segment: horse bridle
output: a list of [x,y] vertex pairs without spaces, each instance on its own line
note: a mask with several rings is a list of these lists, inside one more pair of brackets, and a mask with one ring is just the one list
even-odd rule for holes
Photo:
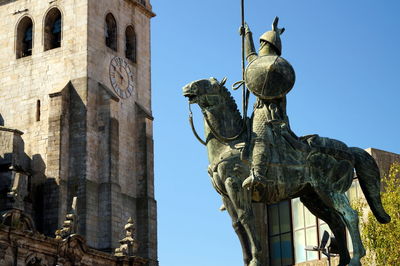
[[[243,119],[242,127],[240,131],[237,135],[230,137],[225,137],[218,133],[209,120],[208,116],[206,112],[207,111],[202,110],[205,120],[211,132],[220,143],[225,144],[228,142],[238,139],[243,133],[246,130],[247,118]],[[193,113],[191,109],[191,104],[189,101],[189,122],[193,133],[199,142],[204,145],[207,145],[207,142],[201,139],[196,130],[193,121]]]
[[200,143],[206,146],[207,144],[206,142],[201,139],[196,130],[193,122],[193,114],[191,108],[191,104],[189,101],[189,122],[191,126],[192,131],[195,136]]

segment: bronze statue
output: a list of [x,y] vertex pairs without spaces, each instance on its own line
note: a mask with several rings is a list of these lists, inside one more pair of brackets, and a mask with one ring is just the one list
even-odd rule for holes
[[[294,133],[290,130],[288,118],[286,114],[286,95],[293,87],[295,80],[295,74],[291,64],[281,57],[282,46],[280,36],[285,30],[278,28],[278,18],[276,17],[272,25],[272,30],[265,33],[260,37],[260,44],[259,55],[256,54],[252,38],[252,34],[247,25],[245,25],[245,46],[246,58],[249,63],[246,69],[245,76],[245,82],[250,91],[254,93],[257,97],[257,102],[254,109],[253,117],[251,143],[251,174],[243,183],[244,187],[260,186],[265,186],[267,182],[275,182],[268,179],[266,173],[273,157],[272,152],[277,152],[276,156],[283,158],[289,158],[301,156],[295,148],[291,148],[291,143],[298,142],[296,145],[304,145],[297,138]],[[291,162],[280,159],[281,164],[295,164],[300,161],[296,159]],[[274,150],[271,145],[273,142],[278,148]],[[290,157],[284,154],[289,152],[292,153]],[[274,139],[278,139],[279,143],[274,143]],[[287,144],[283,138],[288,138]]]
[[[248,124],[244,122],[235,102],[225,85],[226,79],[220,82],[214,78],[198,80],[190,83],[183,88],[183,95],[189,99],[190,104],[198,104],[204,114],[206,144],[210,164],[208,170],[213,186],[222,197],[224,204],[232,219],[234,228],[242,245],[245,266],[261,266],[261,256],[268,251],[262,250],[254,220],[252,202],[274,203],[299,196],[304,204],[312,213],[326,222],[334,234],[340,250],[340,265],[361,265],[360,260],[365,254],[358,227],[358,215],[351,207],[345,193],[351,185],[355,170],[364,193],[373,213],[381,223],[389,223],[390,217],[383,208],[380,197],[380,179],[379,170],[373,158],[364,150],[354,147],[348,147],[340,141],[315,135],[298,137],[291,131],[286,113],[286,95],[293,87],[295,78],[293,69],[287,61],[280,57],[281,49],[280,35],[284,30],[277,27],[278,20],[276,17],[271,30],[261,37],[259,55],[256,55],[249,28],[246,26],[246,53],[249,63],[246,70],[245,81],[249,89],[258,97],[252,118]],[[350,233],[354,249],[352,259],[346,247],[346,227]],[[251,149],[249,157],[244,156],[246,147]],[[242,129],[250,126],[250,131]]]

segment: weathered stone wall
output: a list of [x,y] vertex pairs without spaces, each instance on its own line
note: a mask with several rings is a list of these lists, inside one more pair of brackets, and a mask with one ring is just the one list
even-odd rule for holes
[[[38,225],[50,234],[61,223],[66,210],[66,188],[59,184],[67,179],[68,174],[66,166],[62,166],[61,159],[65,159],[68,152],[61,146],[65,144],[61,142],[62,127],[68,127],[68,116],[64,114],[65,105],[69,103],[69,99],[61,93],[71,80],[78,79],[87,75],[86,51],[87,43],[86,27],[87,23],[87,1],[76,2],[63,0],[50,2],[37,0],[35,1],[3,1],[0,5],[0,14],[2,18],[0,22],[0,112],[4,126],[19,129],[25,133],[22,137],[25,144],[25,151],[32,160],[31,165],[33,175],[32,182],[37,192],[47,194],[36,199],[35,204],[41,201],[40,212],[33,216],[46,223]],[[43,38],[45,14],[53,7],[58,7],[62,14],[62,36],[61,47],[52,50],[44,51]],[[33,55],[17,59],[16,54],[17,25],[24,16],[30,17],[33,22]],[[38,101],[40,101],[40,109],[38,110]]]
[[[86,32],[87,18],[87,1],[75,1],[59,0],[50,5],[48,1],[26,1],[7,1],[0,5],[0,13],[2,17],[0,21],[0,94],[1,103],[0,112],[5,127],[16,128],[24,132],[25,150],[28,155],[40,155],[45,162],[47,162],[49,104],[51,92],[62,90],[70,80],[86,76],[87,68],[86,58],[87,36]],[[56,6],[61,10],[63,17],[63,29],[62,44],[60,48],[44,51],[43,42],[43,21],[46,13],[52,6]],[[33,52],[32,56],[16,59],[15,43],[16,39],[16,28],[18,23],[24,15],[32,18],[34,26],[33,43]],[[36,122],[36,112],[37,100],[41,101],[41,120]],[[13,13],[26,9],[25,12],[15,14]]]
[[[94,221],[88,221],[92,228],[101,228],[102,234],[96,245],[100,248],[115,247],[122,234],[121,228],[128,217],[132,217],[137,223],[138,241],[144,244],[140,246],[140,255],[157,260],[156,209],[156,203],[154,199],[153,146],[151,107],[150,28],[151,12],[147,11],[135,1],[103,0],[89,0],[88,57],[88,79],[98,82],[89,83],[88,112],[88,150],[90,165],[96,165],[100,167],[89,167],[87,173],[87,179],[99,184],[100,192],[98,196],[108,200],[101,200],[98,206],[98,216],[103,218],[97,221],[97,227]],[[111,59],[117,56],[125,58],[125,32],[127,26],[134,26],[137,42],[137,62],[126,59],[134,76],[135,87],[132,96],[126,99],[114,100],[115,95],[110,82],[109,67]],[[104,45],[104,36],[105,18],[108,13],[112,13],[117,23],[117,52]],[[87,208],[93,210],[96,202],[87,203]],[[99,97],[100,86],[103,90],[103,96]],[[109,100],[104,99],[107,91]],[[147,2],[147,6],[151,11],[151,6]],[[91,143],[100,143],[100,145],[91,145]],[[103,156],[100,151],[107,151]]]
[[[24,0],[10,1],[0,0],[0,100],[0,125],[21,130],[24,134],[25,151],[31,159],[33,202],[35,211],[32,215],[40,231],[48,235],[53,235],[55,230],[60,227],[74,196],[78,196],[79,233],[84,236],[90,246],[108,251],[116,247],[123,234],[123,225],[129,216],[138,221],[137,230],[141,237],[140,253],[151,261],[151,265],[157,265],[156,202],[154,198],[153,149],[151,106],[150,30],[151,6],[146,0],[146,8],[134,0],[94,0],[76,1],[60,0],[54,1]],[[135,27],[137,42],[137,63],[127,60],[134,75],[135,90],[129,99],[119,99],[111,88],[109,74],[110,60],[115,56],[125,57],[125,30],[128,25]],[[62,15],[62,36],[61,47],[44,52],[44,17],[52,7],[58,7]],[[16,30],[18,23],[25,15],[33,19],[33,50],[31,56],[16,59]],[[117,22],[118,50],[114,51],[106,46],[104,36],[105,16],[109,11],[113,14]]]

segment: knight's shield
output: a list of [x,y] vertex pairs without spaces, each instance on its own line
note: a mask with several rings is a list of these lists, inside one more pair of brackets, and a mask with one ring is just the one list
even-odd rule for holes
[[293,88],[295,81],[295,73],[293,68],[290,63],[283,58],[278,56],[267,55],[259,57],[248,64],[245,71],[245,79],[246,85],[252,93],[263,99],[273,99],[283,97]]

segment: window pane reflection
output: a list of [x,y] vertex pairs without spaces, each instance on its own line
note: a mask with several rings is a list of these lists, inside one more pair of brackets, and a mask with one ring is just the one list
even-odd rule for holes
[[292,247],[292,243],[291,232],[284,234],[281,237],[281,249],[282,261],[282,265],[292,265],[293,260]]
[[326,223],[320,223],[319,234],[321,238],[324,232],[325,231],[326,231],[331,235],[332,233],[329,227]]
[[268,206],[268,224],[270,259],[271,265],[284,266],[293,265],[292,238],[292,234],[290,216],[290,205],[289,201],[286,201]]
[[[306,246],[318,246],[317,229],[315,225],[314,227],[313,227],[306,229]],[[318,259],[318,252],[311,251],[307,251],[307,260],[313,260]]]
[[298,263],[306,261],[305,242],[305,237],[304,230],[299,230],[294,233],[294,240],[295,258],[295,262]]
[[305,246],[318,246],[318,234],[317,219],[301,202],[299,198],[292,200],[292,208],[294,229],[295,255],[295,263],[298,263],[306,261],[314,260],[319,258],[318,252],[309,251],[305,251]]
[[270,238],[270,249],[271,263],[273,266],[278,265],[276,266],[281,266],[281,249],[280,236],[278,236]]
[[269,235],[274,235],[279,234],[280,230],[279,229],[279,216],[278,205],[276,204],[269,206],[268,210],[269,230]]
[[308,209],[304,207],[305,216],[304,214],[305,220],[305,227],[314,226],[316,226],[316,218]]
[[293,219],[293,229],[296,230],[304,227],[304,219],[303,206],[299,198],[297,198],[292,200]]
[[279,208],[280,212],[279,211],[280,223],[280,229],[281,233],[290,231],[290,216],[289,207],[289,203],[288,201],[284,201],[279,204]]

